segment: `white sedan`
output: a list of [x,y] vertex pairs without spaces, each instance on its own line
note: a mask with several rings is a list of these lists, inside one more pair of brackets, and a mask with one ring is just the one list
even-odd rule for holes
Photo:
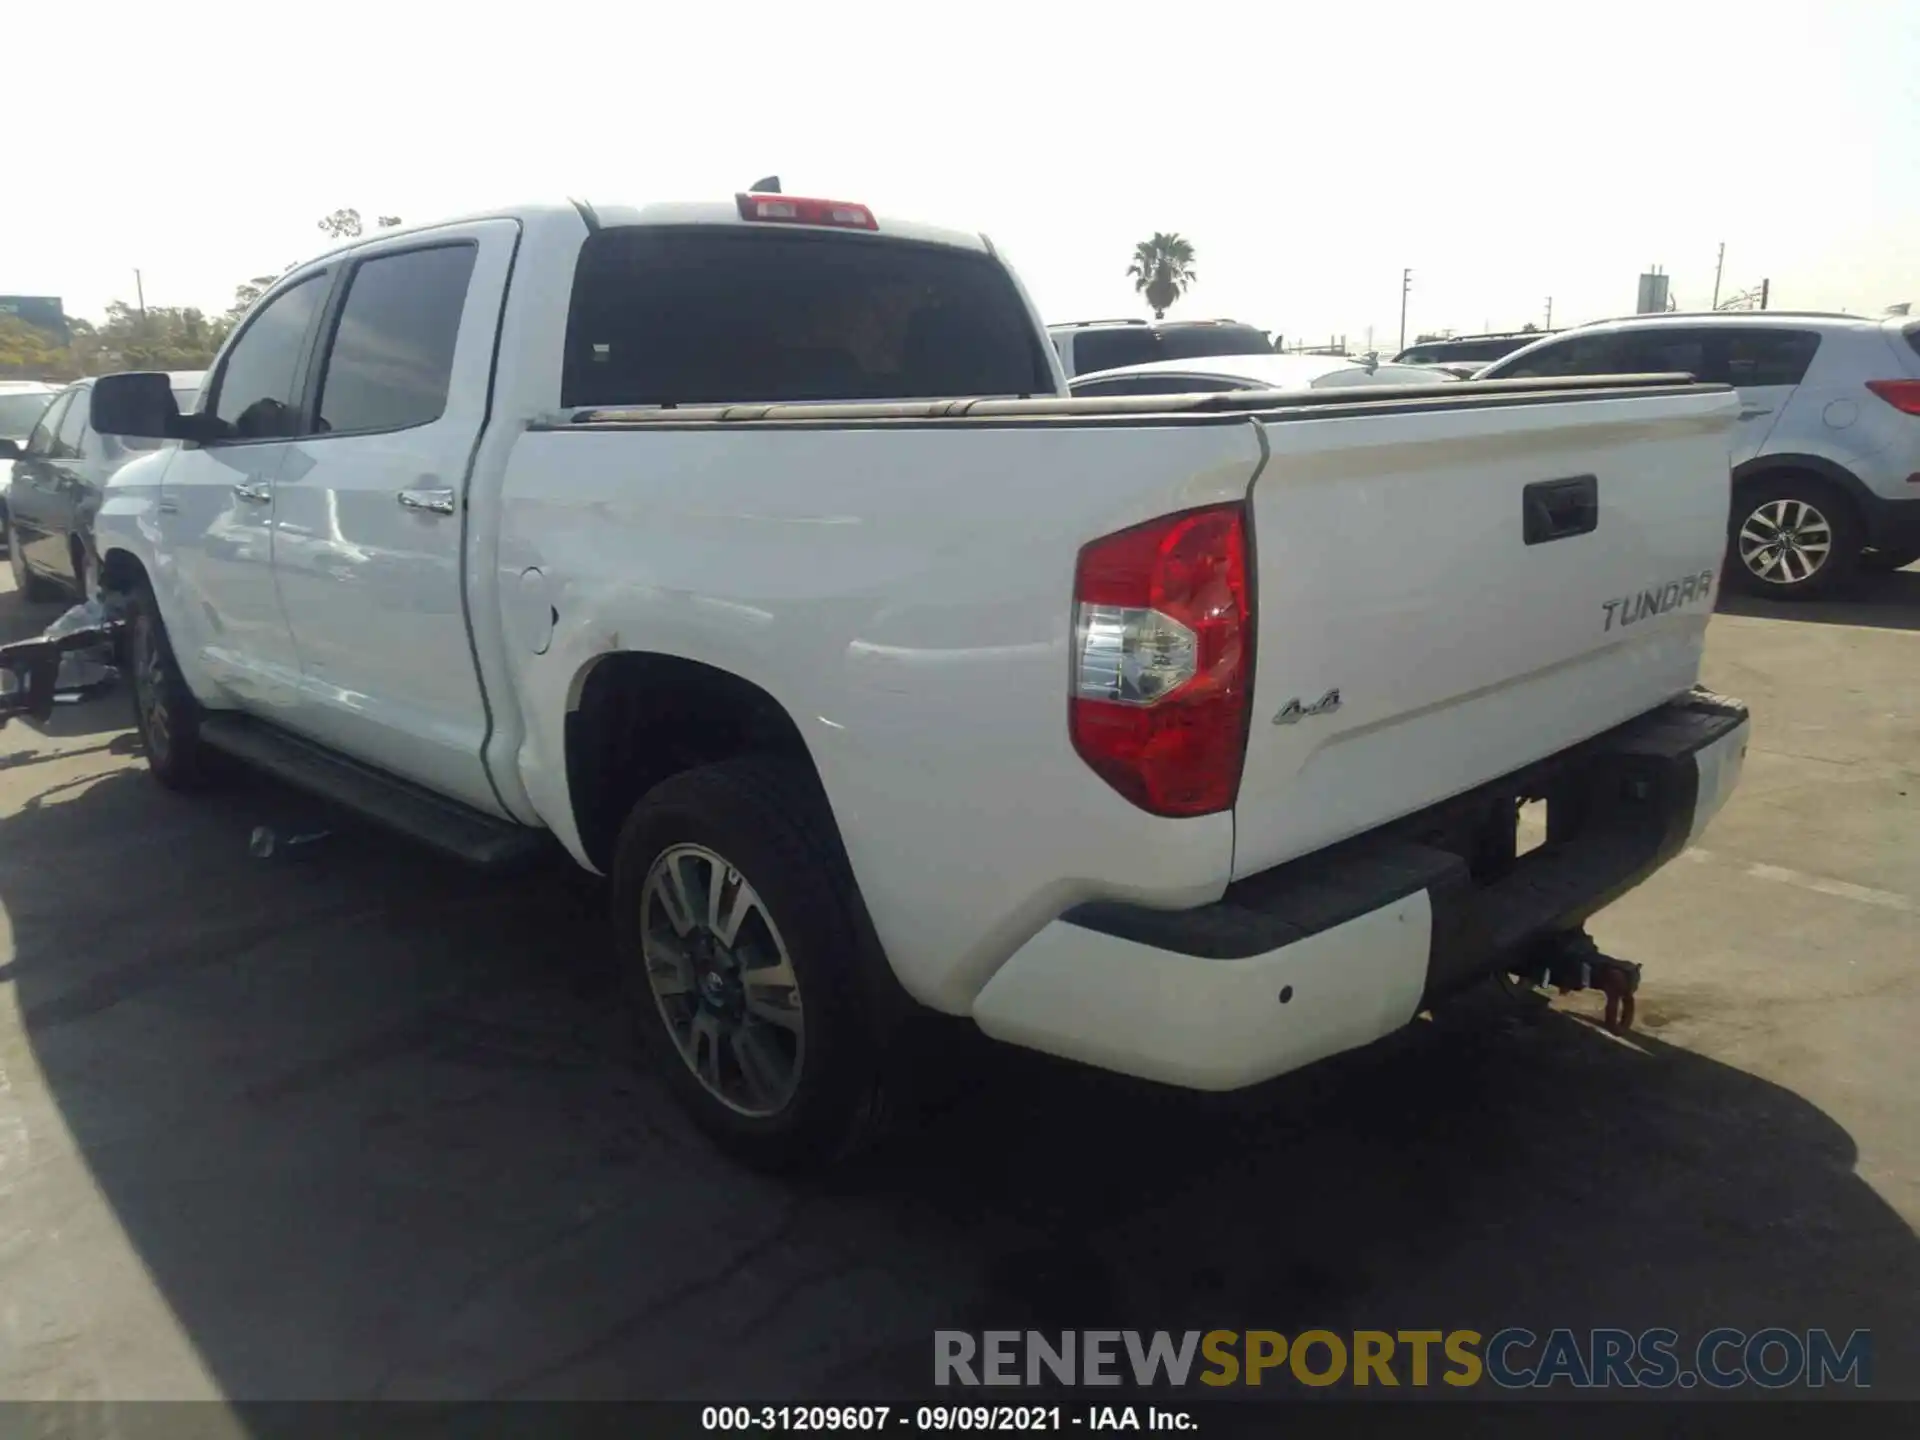
[[1460,377],[1436,367],[1382,363],[1348,357],[1301,354],[1255,354],[1150,362],[1089,373],[1072,379],[1069,386],[1074,397],[1101,397],[1257,389],[1296,390],[1368,385],[1429,385],[1456,383]]

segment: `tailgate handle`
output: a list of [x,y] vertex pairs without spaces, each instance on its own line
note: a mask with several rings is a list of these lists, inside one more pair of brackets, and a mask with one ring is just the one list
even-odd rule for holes
[[1530,546],[1593,532],[1598,524],[1597,478],[1593,475],[1529,483],[1523,490],[1524,543]]

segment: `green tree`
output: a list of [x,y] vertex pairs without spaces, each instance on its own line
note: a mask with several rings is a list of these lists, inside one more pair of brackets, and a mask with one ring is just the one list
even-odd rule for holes
[[196,370],[208,367],[231,325],[223,318],[210,318],[195,307],[149,307],[145,313],[121,300],[108,304],[104,319],[97,324],[83,320],[73,320],[73,354],[83,374],[99,374],[127,370]]
[[[330,237],[340,240],[358,238],[364,234],[364,225],[359,210],[351,208],[341,208],[320,219],[317,227]],[[399,216],[384,215],[377,217],[376,226],[382,229],[395,227],[403,223]]]
[[1127,274],[1135,280],[1135,290],[1144,296],[1154,311],[1155,320],[1164,318],[1165,311],[1198,280],[1194,267],[1195,251],[1192,244],[1176,233],[1156,232],[1150,239],[1137,244]]
[[[80,373],[73,355],[56,334],[39,328],[13,315],[0,315],[0,377],[15,379],[65,380],[75,378]],[[75,329],[85,322],[70,322]]]
[[363,227],[359,211],[351,208],[341,208],[318,220],[318,228],[330,237],[341,240],[357,238],[363,234]]

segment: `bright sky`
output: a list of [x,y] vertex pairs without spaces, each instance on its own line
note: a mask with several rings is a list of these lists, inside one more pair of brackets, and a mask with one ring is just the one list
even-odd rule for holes
[[1632,310],[1639,271],[1662,264],[1683,309],[1707,306],[1719,242],[1727,242],[1723,295],[1770,279],[1773,306],[1879,311],[1920,297],[1920,3],[1910,0],[1801,3],[1311,0],[1280,4],[932,4],[589,3],[450,7],[441,0],[338,0],[307,10],[214,0],[188,5],[90,4],[83,26],[56,4],[10,7],[5,85],[13,159],[0,240],[0,293],[55,294],[80,316],[132,295],[139,266],[148,303],[226,308],[236,283],[321,249],[317,217],[342,205],[417,221],[523,200],[577,195],[612,203],[728,195],[771,172],[792,192],[862,201],[885,213],[986,231],[1011,256],[1049,321],[1146,313],[1124,273],[1134,242],[1175,229],[1195,243],[1200,283],[1172,316],[1234,316],[1293,337],[1398,341],[1401,267],[1414,269],[1407,332],[1543,324],[1549,295],[1556,324]]

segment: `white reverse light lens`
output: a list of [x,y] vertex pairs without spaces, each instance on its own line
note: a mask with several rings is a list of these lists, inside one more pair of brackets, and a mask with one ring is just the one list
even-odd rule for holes
[[1149,705],[1194,676],[1197,669],[1197,641],[1191,629],[1153,609],[1082,604],[1076,606],[1077,697],[1140,705]]

